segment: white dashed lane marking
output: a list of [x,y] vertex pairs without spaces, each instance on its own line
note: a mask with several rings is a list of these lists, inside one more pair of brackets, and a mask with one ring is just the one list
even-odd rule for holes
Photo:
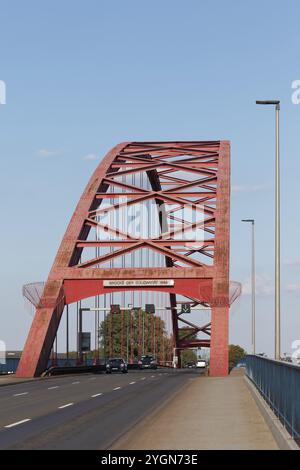
[[32,419],[28,418],[26,419],[24,419],[20,421],[13,423],[10,424],[5,426],[5,428],[11,428],[15,426],[17,426],[26,422],[30,421]]
[[63,405],[57,408],[60,409],[61,409],[74,405],[74,403],[70,403]]
[[[29,421],[31,421],[31,418],[27,418],[20,421],[6,425],[5,428],[12,428],[12,427],[20,425]],[[58,409],[63,409],[74,405],[74,403],[68,403],[58,407]],[[27,395],[30,392],[21,392],[23,393],[14,394],[13,396],[15,397]],[[98,393],[91,395],[91,398],[95,398],[103,395],[102,391],[101,393]],[[47,388],[49,390],[59,389],[59,386],[52,386]],[[121,389],[123,387],[119,386],[113,389],[113,391],[116,391]],[[79,381],[74,381],[76,382],[72,382],[73,385],[78,384],[81,382]],[[133,381],[128,384],[131,385],[136,384],[136,381]],[[143,377],[139,380],[145,380],[146,378],[147,377]],[[90,380],[96,380],[95,376],[94,378],[87,379]],[[161,373],[158,375],[168,375],[167,373],[161,374]],[[155,378],[155,374],[150,377]]]

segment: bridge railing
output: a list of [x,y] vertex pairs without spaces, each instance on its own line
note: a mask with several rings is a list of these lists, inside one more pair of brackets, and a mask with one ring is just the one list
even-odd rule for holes
[[[73,358],[65,359],[67,358],[59,358],[53,362],[51,359],[48,362],[48,370],[54,366],[58,368],[61,368],[60,372],[64,374],[64,369],[71,369],[78,366],[77,359]],[[6,358],[5,364],[0,364],[0,375],[14,374],[16,372],[20,358],[18,357],[13,358],[9,357],[10,358]],[[161,367],[173,368],[173,361],[159,361],[158,365]],[[90,358],[85,360],[84,367],[91,367],[92,371],[94,364],[94,358]],[[128,364],[128,369],[138,369],[138,365],[137,361],[133,364]],[[102,365],[105,371],[104,359],[100,359],[98,365],[100,371]]]
[[300,446],[300,367],[291,363],[269,359],[264,357],[253,355],[246,356],[246,373],[249,379],[252,381],[268,404],[287,430]]

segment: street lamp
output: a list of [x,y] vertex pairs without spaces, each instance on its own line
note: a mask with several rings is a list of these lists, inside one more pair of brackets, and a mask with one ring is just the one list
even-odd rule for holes
[[[132,322],[132,311],[134,304],[128,302],[127,307],[129,311],[129,323],[127,319],[127,325],[126,332],[127,336],[126,341],[126,352],[127,358],[126,360],[128,364],[129,360],[129,327],[131,326]],[[132,339],[131,337],[130,345],[131,353],[132,349]]]
[[103,350],[104,356],[104,363],[106,366],[107,358],[107,349],[106,345],[107,337],[106,333],[107,325],[106,306],[104,309],[104,329],[103,334],[104,338],[104,352]]
[[280,101],[278,100],[256,101],[256,104],[261,105],[271,105],[275,106],[275,153],[276,151],[275,160],[275,359],[280,360],[281,353],[280,336],[280,162],[279,139],[279,123]]
[[255,220],[253,219],[243,219],[242,222],[251,223],[252,227],[252,264],[251,268],[252,274],[251,278],[252,278],[251,284],[252,292],[252,335],[251,333],[252,339],[252,353],[255,354],[256,352],[256,348],[255,343],[256,335],[255,333],[256,325],[255,298]]

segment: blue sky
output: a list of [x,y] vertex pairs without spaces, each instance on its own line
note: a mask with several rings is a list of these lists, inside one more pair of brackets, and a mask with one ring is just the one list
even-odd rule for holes
[[[293,340],[300,338],[300,271],[298,202],[300,194],[298,179],[300,169],[299,148],[300,105],[291,104],[292,82],[300,78],[299,61],[299,2],[241,1],[134,1],[58,1],[44,2],[29,0],[25,2],[0,0],[0,77],[7,85],[7,104],[0,106],[0,202],[2,219],[1,242],[1,304],[0,337],[11,348],[21,348],[32,318],[24,310],[21,288],[24,283],[45,279],[68,221],[87,180],[100,158],[111,147],[122,140],[230,139],[232,147],[231,279],[248,283],[250,264],[250,227],[241,224],[240,218],[255,217],[257,230],[257,306],[258,350],[273,353],[273,312],[274,144],[274,119],[272,110],[255,107],[255,99],[282,99],[282,303],[283,351],[289,351]],[[230,333],[232,341],[250,348],[250,299],[246,285],[244,295],[232,309]],[[99,159],[83,158],[95,154]]]

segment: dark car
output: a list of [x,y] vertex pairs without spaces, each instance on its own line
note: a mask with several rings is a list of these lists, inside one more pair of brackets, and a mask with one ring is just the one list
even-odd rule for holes
[[107,363],[106,366],[106,373],[118,372],[127,373],[128,371],[127,367],[127,363],[121,358],[110,358]]
[[147,369],[145,368],[153,369],[157,369],[157,362],[153,355],[143,355],[138,362],[139,369]]
[[194,361],[190,361],[186,363],[185,366],[187,368],[196,368],[196,363]]

